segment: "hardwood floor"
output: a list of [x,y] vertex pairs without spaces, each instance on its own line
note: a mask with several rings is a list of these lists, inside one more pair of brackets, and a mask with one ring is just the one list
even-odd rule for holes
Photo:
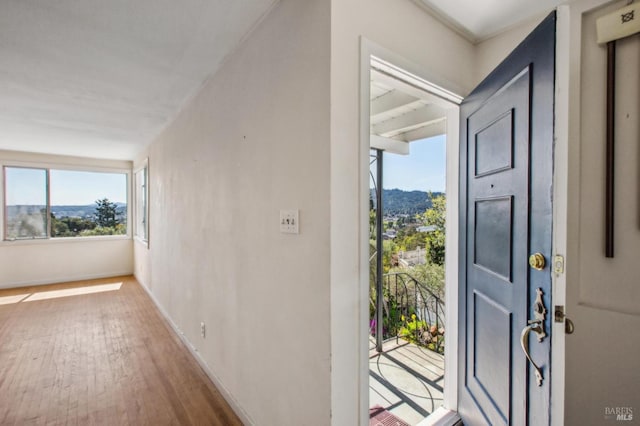
[[237,425],[241,423],[180,340],[170,328],[140,285],[132,276],[7,290],[0,290],[0,425]]

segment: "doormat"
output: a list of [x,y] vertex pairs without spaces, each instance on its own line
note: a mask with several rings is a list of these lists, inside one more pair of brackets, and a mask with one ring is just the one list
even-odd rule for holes
[[370,421],[368,426],[410,426],[409,424],[403,421],[379,405],[375,405],[369,409]]

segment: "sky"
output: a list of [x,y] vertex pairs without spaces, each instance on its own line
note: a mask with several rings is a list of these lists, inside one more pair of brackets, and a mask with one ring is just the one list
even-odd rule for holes
[[[97,199],[107,198],[113,202],[127,203],[127,175],[120,173],[106,173],[60,170],[50,170],[51,206],[64,205],[93,205]],[[42,169],[16,168],[9,167],[5,169],[7,205],[46,205],[46,172]]]
[[406,156],[389,153],[385,153],[383,160],[383,189],[399,189],[407,191],[418,190],[424,191],[445,192],[446,140],[445,135],[429,138],[410,143],[410,154]]

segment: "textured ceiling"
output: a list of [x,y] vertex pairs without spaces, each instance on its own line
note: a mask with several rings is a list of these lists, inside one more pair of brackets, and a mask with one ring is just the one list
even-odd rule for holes
[[0,149],[119,159],[131,159],[173,119],[186,101],[198,91],[207,77],[214,73],[224,59],[277,0],[248,0],[238,1],[216,0],[1,0],[0,8]]
[[[133,159],[178,113],[187,100],[197,92],[208,77],[215,72],[225,58],[277,0],[133,0],[1,0],[0,5],[0,149],[117,159]],[[412,0],[423,6],[473,41],[481,40],[521,21],[548,11],[562,1],[556,0]],[[392,135],[405,140],[408,135]]]

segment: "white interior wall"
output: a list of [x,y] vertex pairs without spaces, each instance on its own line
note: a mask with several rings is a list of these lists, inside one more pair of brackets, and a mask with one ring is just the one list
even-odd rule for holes
[[605,408],[632,407],[635,421],[640,409],[640,374],[638,353],[640,349],[640,289],[637,278],[640,274],[640,263],[636,260],[640,243],[640,197],[638,191],[640,172],[640,152],[638,145],[640,107],[637,95],[640,91],[638,72],[640,65],[640,36],[618,42],[616,125],[616,162],[615,259],[604,258],[604,188],[606,48],[598,45],[595,39],[595,18],[626,5],[626,1],[616,1],[593,13],[581,14],[606,2],[594,1],[577,3],[572,12],[571,71],[572,79],[569,154],[569,213],[567,267],[567,314],[575,324],[575,333],[566,337],[566,368],[565,419],[567,424],[584,424],[605,422]]
[[[301,1],[282,0],[233,54],[197,96],[149,148],[150,226],[150,247],[136,243],[136,273],[171,321],[183,334],[246,423],[262,424],[330,424],[329,239],[329,2],[317,0]],[[300,235],[279,232],[279,210],[300,209]],[[200,321],[206,324],[206,338],[200,337]]]
[[366,318],[368,314],[367,286],[361,283],[368,283],[368,252],[360,249],[368,246],[368,218],[366,208],[368,204],[368,144],[361,144],[361,131],[368,132],[368,126],[360,130],[360,52],[362,40],[375,43],[415,66],[421,76],[433,83],[460,95],[464,95],[472,88],[474,51],[471,44],[411,2],[390,2],[383,0],[335,0],[331,7],[331,273],[331,343],[332,357],[331,388],[333,424],[340,425],[368,424],[368,374],[366,334]]
[[[0,241],[0,288],[4,288],[106,277],[131,274],[133,270],[133,250],[131,238],[123,236],[75,239],[71,238],[34,241]],[[68,167],[131,170],[131,161],[121,161],[101,160],[73,157],[46,155],[9,151],[0,151],[0,164],[31,164],[46,167],[64,166]],[[0,181],[0,190],[4,187]],[[4,195],[0,193],[0,200]],[[0,169],[0,180],[2,173]]]

